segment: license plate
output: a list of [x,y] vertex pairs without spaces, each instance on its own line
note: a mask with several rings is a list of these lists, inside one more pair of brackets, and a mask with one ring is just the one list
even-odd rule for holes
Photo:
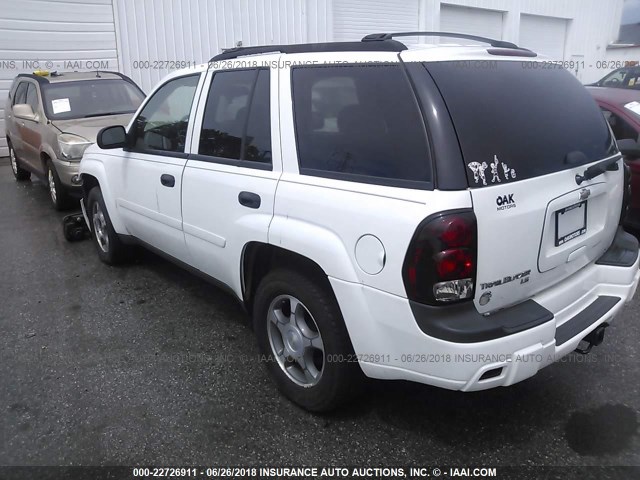
[[555,240],[555,246],[560,246],[576,238],[586,234],[587,228],[587,202],[586,200],[564,208],[555,212],[556,233]]

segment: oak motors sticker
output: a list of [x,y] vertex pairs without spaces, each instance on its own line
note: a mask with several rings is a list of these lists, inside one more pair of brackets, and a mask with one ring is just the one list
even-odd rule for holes
[[487,178],[485,171],[490,167],[491,174],[492,176],[490,180],[492,184],[501,183],[502,181],[501,174],[506,182],[517,177],[515,169],[510,168],[506,163],[500,161],[496,155],[494,155],[494,160],[488,166],[486,162],[472,162],[468,164],[469,169],[472,171],[475,183],[479,184],[481,181],[483,185],[487,186]]
[[514,194],[508,194],[502,195],[497,197],[496,201],[497,207],[497,211],[507,210],[516,207],[516,203],[514,199]]
[[520,279],[520,284],[524,284],[528,282],[531,274],[531,270],[527,270],[510,276],[506,276],[501,279],[494,281],[480,284],[481,290],[483,290],[513,282]]

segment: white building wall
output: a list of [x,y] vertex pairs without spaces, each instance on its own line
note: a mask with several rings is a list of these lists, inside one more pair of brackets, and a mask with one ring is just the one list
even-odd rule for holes
[[9,154],[6,145],[4,115],[5,102],[13,79],[18,73],[29,73],[38,68],[53,70],[76,70],[85,69],[87,60],[100,69],[117,69],[116,38],[111,0],[76,0],[72,2],[60,0],[0,0],[0,157]]
[[[499,38],[548,52],[554,57],[562,51],[566,61],[572,60],[581,67],[575,72],[582,81],[589,82],[601,77],[603,72],[597,68],[599,60],[604,60],[607,46],[617,38],[624,0],[402,0],[261,0],[113,0],[118,38],[119,66],[121,71],[130,76],[148,92],[169,70],[159,63],[148,69],[146,61],[180,60],[199,63],[206,62],[223,48],[231,48],[240,41],[245,45],[330,41],[358,41],[366,34],[385,31],[429,30],[436,31],[451,24],[450,11],[478,12],[478,22],[460,26],[460,33],[495,32],[495,25],[481,24],[488,18],[495,20],[498,14],[502,16],[502,31]],[[522,37],[521,23],[523,16],[530,22],[532,18],[549,25],[566,25],[565,46],[551,49],[542,29],[539,39],[529,34]],[[405,38],[403,42],[414,43],[419,39]],[[442,11],[447,14],[443,24]]]
[[[425,8],[421,15],[435,18],[438,14],[434,12],[443,5],[455,5],[503,12],[504,26],[502,39],[516,43],[524,47],[535,47],[527,37],[522,44],[520,23],[523,15],[533,15],[565,20],[567,24],[566,44],[564,50],[564,61],[574,60],[581,67],[576,73],[581,81],[586,83],[594,81],[603,76],[604,72],[598,68],[599,61],[605,60],[607,46],[617,39],[624,0],[451,0],[430,0],[424,3]],[[540,45],[544,45],[545,30],[539,32],[541,39]],[[434,21],[429,26],[435,27]]]
[[[404,0],[401,4],[396,0],[339,0],[333,1],[334,25],[333,41],[348,41],[359,40],[367,34],[383,32],[390,32],[415,31],[419,30],[420,0]],[[403,40],[409,42],[413,39],[408,38]]]
[[[608,69],[612,70],[618,68],[626,66],[627,62],[637,64],[640,62],[640,46],[628,46],[626,47],[612,47],[607,50],[605,59],[607,64]],[[604,72],[600,77],[604,77]]]
[[245,46],[254,45],[300,43],[328,41],[333,38],[331,18],[332,5],[330,0],[139,0],[113,0],[117,33],[120,71],[134,79],[147,93],[174,65],[163,62],[183,61],[197,64],[207,62],[224,48],[234,47],[240,42]]

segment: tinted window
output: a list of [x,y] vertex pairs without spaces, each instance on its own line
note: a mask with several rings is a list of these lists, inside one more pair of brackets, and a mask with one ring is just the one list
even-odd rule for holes
[[38,100],[37,89],[35,85],[29,82],[27,89],[25,103],[29,104],[34,112],[39,112],[39,104]]
[[27,87],[29,82],[20,82],[17,87],[15,92],[13,101],[13,105],[26,103],[26,95]]
[[156,150],[172,152],[184,152],[189,118],[196,88],[200,75],[190,75],[169,81],[157,90],[142,110],[134,123],[132,139],[136,150]]
[[269,71],[265,70],[261,70],[258,75],[255,90],[251,102],[245,138],[244,151],[243,159],[256,162],[271,163],[271,143],[270,110]]
[[70,119],[101,116],[135,112],[144,99],[142,92],[130,82],[120,79],[95,80],[86,80],[52,83],[42,86],[43,102],[48,118],[55,120]]
[[[462,68],[454,62],[433,62],[425,65],[440,89],[452,118],[466,164],[469,185],[476,187],[492,184],[494,167],[502,182],[519,180],[547,174],[605,158],[616,153],[617,149],[600,109],[585,88],[567,70],[556,68],[526,68],[521,62],[498,61],[489,68],[469,64],[467,68]],[[571,152],[582,152],[583,162],[569,164],[564,161]]]
[[323,67],[297,67],[292,72],[295,121],[300,170],[304,174],[350,178],[359,181],[374,183],[386,183],[390,180],[426,182],[430,180],[430,167],[426,137],[423,121],[413,93],[400,65],[363,65],[357,66]]
[[271,163],[271,144],[269,96],[269,72],[265,70],[242,70],[216,73],[212,81],[205,109],[199,147],[199,154],[214,157],[238,160],[246,160],[267,163]]

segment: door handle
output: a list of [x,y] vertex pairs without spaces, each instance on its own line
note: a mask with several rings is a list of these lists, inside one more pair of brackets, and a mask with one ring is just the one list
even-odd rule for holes
[[261,197],[255,193],[243,191],[239,193],[238,198],[239,203],[244,206],[255,209],[259,208],[261,204]]
[[163,186],[170,187],[174,187],[175,185],[175,177],[172,175],[166,174],[162,174],[160,179]]

